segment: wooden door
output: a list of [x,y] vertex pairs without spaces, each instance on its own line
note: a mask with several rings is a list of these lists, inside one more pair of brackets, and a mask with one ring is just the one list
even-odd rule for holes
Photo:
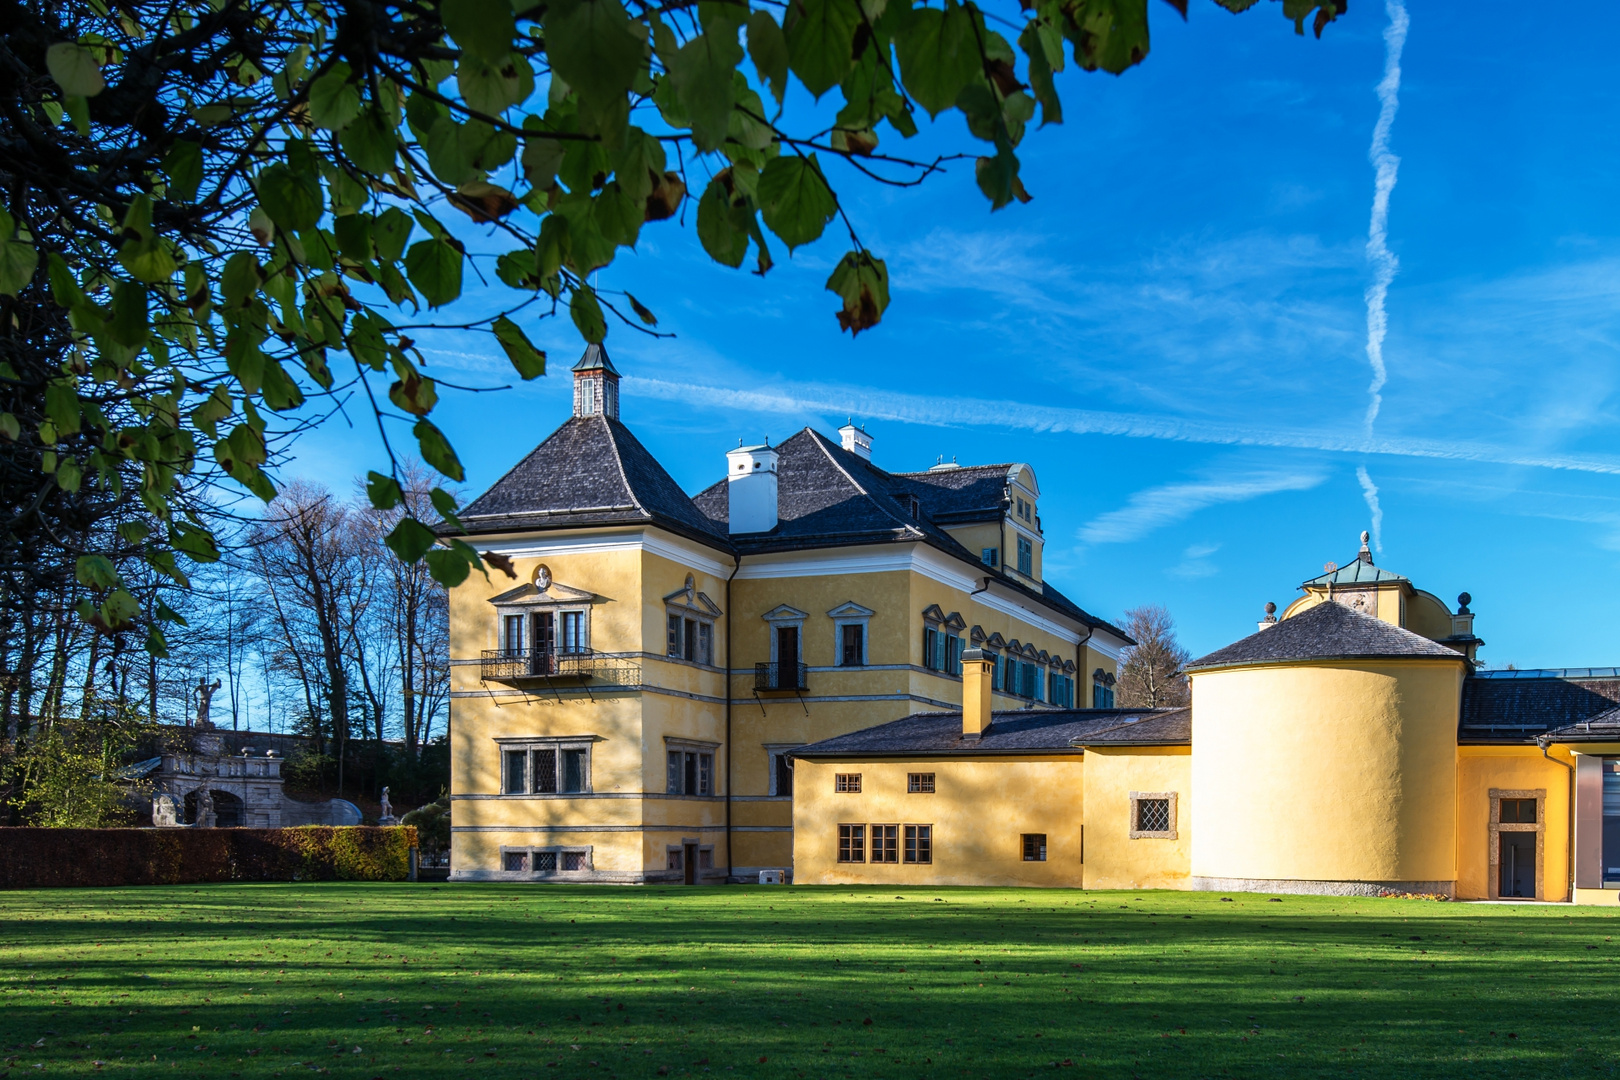
[[555,660],[556,638],[555,615],[551,612],[540,612],[533,615],[532,643],[535,669],[537,674],[554,674],[556,670]]
[[777,631],[777,687],[784,689],[796,689],[798,685],[799,631],[798,626],[778,626]]

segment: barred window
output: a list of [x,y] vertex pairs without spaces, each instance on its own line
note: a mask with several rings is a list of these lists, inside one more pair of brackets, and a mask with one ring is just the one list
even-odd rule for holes
[[586,853],[581,851],[564,851],[562,855],[562,870],[567,871],[580,871],[586,869]]
[[1047,861],[1047,839],[1046,834],[1022,834],[1023,861]]
[[871,832],[871,854],[870,861],[874,863],[898,863],[898,825],[875,824],[870,826]]
[[535,852],[533,856],[534,862],[534,868],[536,872],[555,872],[558,867],[558,853],[554,851],[546,851],[542,852]]
[[904,830],[904,861],[909,864],[931,864],[931,825],[905,825]]
[[555,751],[550,750],[533,752],[534,776],[534,785],[533,790],[537,793],[554,793],[558,792],[556,761]]
[[935,793],[935,773],[909,773],[908,778],[908,793]]
[[852,774],[835,774],[835,791],[841,793],[860,793],[862,789],[862,773]]
[[1144,832],[1164,832],[1169,830],[1169,799],[1150,798],[1137,800],[1137,830]]
[[861,863],[865,861],[865,826],[858,824],[838,825],[838,863]]
[[527,872],[529,868],[529,851],[509,851],[504,853],[503,866],[504,870],[510,872]]

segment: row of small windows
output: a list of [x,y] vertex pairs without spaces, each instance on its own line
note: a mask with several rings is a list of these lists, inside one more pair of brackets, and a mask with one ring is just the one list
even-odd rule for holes
[[[1006,657],[987,651],[992,664],[991,680],[993,689],[1008,694],[1072,709],[1075,704],[1075,681],[1073,677],[1057,671],[1046,670],[1039,662]],[[959,635],[932,626],[924,626],[923,667],[953,676],[961,676],[963,641]]]
[[667,792],[671,794],[708,796],[714,794],[714,784],[713,753],[688,750],[670,750],[667,755]]
[[[1016,541],[1016,570],[1023,575],[1033,577],[1033,542],[1028,538],[1019,535]],[[988,567],[997,569],[1000,565],[1000,549],[996,547],[983,547],[981,551],[981,562]]]
[[544,748],[510,749],[503,752],[503,776],[502,791],[506,794],[562,794],[585,793],[589,791],[589,752],[586,748]]
[[[930,773],[908,773],[907,788],[908,793],[936,793],[936,774]],[[862,773],[841,773],[835,775],[835,791],[839,793],[862,793]]]
[[1092,708],[1115,708],[1115,676],[1102,668],[1097,668],[1093,674],[1092,697]]
[[932,826],[927,824],[839,824],[838,829],[838,863],[911,864],[929,864],[932,860]]
[[539,849],[515,850],[507,849],[503,851],[502,866],[506,872],[529,873],[582,872],[589,869],[589,853],[584,850],[554,849]]
[[544,654],[559,652],[576,653],[584,651],[587,647],[585,611],[548,612],[528,614],[510,614],[503,617],[502,647],[508,654],[519,655],[529,651]]

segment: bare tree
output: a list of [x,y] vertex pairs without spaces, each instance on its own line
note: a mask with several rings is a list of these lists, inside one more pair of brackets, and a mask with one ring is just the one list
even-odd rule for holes
[[1146,605],[1126,611],[1126,631],[1137,643],[1126,651],[1118,683],[1118,705],[1128,708],[1150,708],[1186,705],[1190,699],[1190,689],[1184,669],[1191,655],[1176,640],[1173,617],[1162,605]]

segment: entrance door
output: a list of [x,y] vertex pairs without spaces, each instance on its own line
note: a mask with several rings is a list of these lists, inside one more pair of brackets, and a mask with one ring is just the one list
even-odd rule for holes
[[697,874],[699,855],[699,847],[695,844],[684,844],[683,849],[684,883],[688,885],[693,885],[697,883]]
[[556,674],[555,656],[556,641],[554,612],[541,612],[533,614],[533,631],[532,636],[534,669],[536,674]]
[[1499,833],[1500,839],[1499,865],[1500,871],[1499,896],[1503,898],[1517,897],[1534,898],[1536,894],[1536,833],[1525,831],[1503,831]]

